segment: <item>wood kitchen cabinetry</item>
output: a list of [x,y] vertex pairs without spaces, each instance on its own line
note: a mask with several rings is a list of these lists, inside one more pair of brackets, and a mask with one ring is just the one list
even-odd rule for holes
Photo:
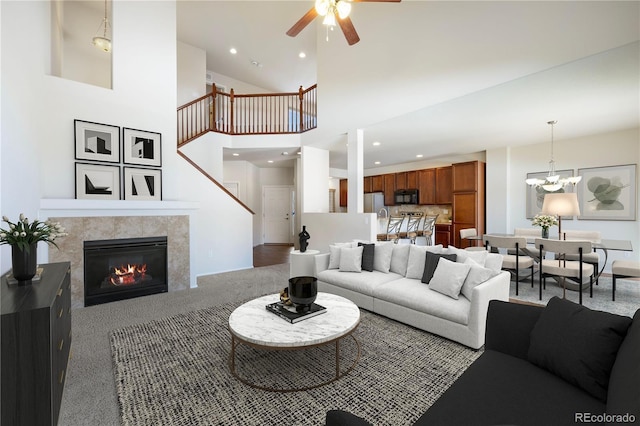
[[435,245],[441,244],[444,248],[451,244],[451,234],[452,224],[435,224]]
[[395,173],[395,190],[415,189],[419,188],[418,187],[418,171],[409,171],[405,172],[401,172]]
[[346,179],[341,179],[339,183],[339,205],[342,207],[347,207],[348,191],[348,180]]
[[461,229],[470,228],[475,228],[480,236],[485,233],[485,163],[477,161],[458,163],[452,165],[453,171],[453,201],[452,205],[453,215],[453,229],[452,229],[454,245],[463,248],[469,245],[467,242],[462,243],[460,239],[459,233]]
[[371,192],[383,192],[384,190],[384,183],[383,176],[381,175],[373,175],[375,176],[370,176],[371,180]]
[[436,179],[436,194],[435,196],[436,204],[452,204],[452,166],[448,166],[446,167],[440,167],[435,169]]
[[366,193],[364,194],[373,192],[372,189],[372,176],[367,176],[363,178],[363,192]]
[[1,425],[27,425],[32,426],[57,425],[71,342],[71,307],[70,262],[62,262],[42,265],[43,272],[40,280],[28,286],[8,285],[6,275],[2,277],[1,332],[2,345],[1,352],[1,402],[2,406]]
[[387,206],[391,206],[395,205],[395,195],[394,193],[396,189],[396,178],[395,174],[384,174],[383,177],[384,204]]
[[424,169],[418,171],[418,182],[417,186],[419,195],[419,204],[424,205],[432,204],[436,204],[436,178],[435,169]]

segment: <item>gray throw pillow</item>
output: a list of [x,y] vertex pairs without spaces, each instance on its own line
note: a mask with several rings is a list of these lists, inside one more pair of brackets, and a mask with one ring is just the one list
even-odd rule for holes
[[361,266],[363,270],[371,272],[374,268],[375,244],[371,243],[367,244],[360,242],[359,241],[358,246],[363,246],[362,262]]

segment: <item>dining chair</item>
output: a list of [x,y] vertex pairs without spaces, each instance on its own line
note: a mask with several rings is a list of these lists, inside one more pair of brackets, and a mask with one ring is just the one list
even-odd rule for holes
[[471,250],[485,250],[484,246],[481,247],[477,246],[472,246],[471,240],[470,238],[474,237],[478,237],[477,229],[475,228],[467,228],[459,230],[459,233],[461,241],[465,240],[469,243],[467,243],[467,247],[464,249]]
[[[589,241],[578,241],[547,239],[537,238],[535,241],[535,246],[538,251],[540,256],[539,269],[539,299],[542,300],[542,289],[546,287],[546,277],[555,277],[561,279],[563,288],[563,298],[566,298],[566,280],[568,279],[578,284],[579,298],[579,303],[582,304],[582,295],[583,285],[589,283],[590,291],[590,297],[593,297],[593,285],[594,265],[584,262],[583,255],[592,251],[592,243]],[[555,259],[547,259],[542,256],[543,250],[549,252],[555,253]],[[566,255],[578,255],[578,261],[567,260]]]
[[[508,271],[515,276],[516,292],[517,296],[519,293],[520,269],[531,269],[530,275],[533,288],[534,268],[535,263],[533,258],[527,254],[526,249],[527,242],[525,237],[520,237],[494,236],[486,234],[482,238],[487,251],[494,249],[503,256],[502,269]],[[501,253],[502,250],[507,253]]]
[[[578,240],[589,241],[593,243],[601,242],[601,231],[568,230],[566,229],[561,237],[565,240]],[[600,256],[595,250],[589,253],[584,253],[583,258],[584,262],[594,265],[596,272],[599,271]],[[578,260],[576,255],[567,255],[566,260]],[[599,274],[596,274],[595,284],[599,285]]]

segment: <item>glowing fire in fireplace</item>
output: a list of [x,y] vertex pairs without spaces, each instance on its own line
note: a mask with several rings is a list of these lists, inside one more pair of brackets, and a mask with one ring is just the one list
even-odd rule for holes
[[119,267],[114,267],[114,271],[111,273],[110,282],[114,285],[118,286],[123,285],[130,285],[138,283],[145,280],[146,276],[147,268],[147,264],[129,264],[126,266],[122,265],[118,268]]

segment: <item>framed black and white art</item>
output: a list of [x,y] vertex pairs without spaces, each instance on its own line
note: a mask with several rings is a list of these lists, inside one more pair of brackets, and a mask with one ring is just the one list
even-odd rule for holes
[[162,183],[161,169],[159,169],[124,167],[124,200],[138,200],[142,201],[149,200],[162,200],[162,191],[161,187]]
[[120,162],[120,127],[97,123],[79,120],[74,120],[75,146],[75,159],[80,160],[87,160],[118,163]]
[[159,133],[133,129],[125,127],[123,131],[123,156],[125,164],[148,166],[161,166],[161,134]]
[[77,162],[75,171],[76,191],[76,199],[90,199],[113,200],[119,200],[121,192],[120,189],[120,167],[116,166],[97,164],[90,164]]

